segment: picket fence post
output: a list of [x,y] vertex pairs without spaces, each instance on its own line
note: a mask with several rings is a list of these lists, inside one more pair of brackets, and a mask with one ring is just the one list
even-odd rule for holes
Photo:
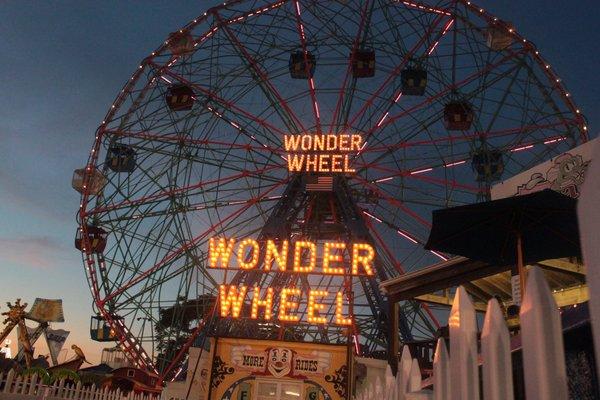
[[7,375],[5,384],[3,392],[6,393],[11,393],[13,378],[14,380],[15,370],[13,369],[11,369],[8,373]]
[[479,400],[478,358],[477,343],[477,327],[475,315],[475,310],[471,300],[464,287],[460,286],[457,291],[454,300],[449,319],[450,341],[450,365],[451,387],[452,399],[471,400]]
[[594,341],[596,365],[600,365],[600,251],[600,244],[598,238],[598,227],[600,223],[600,214],[598,211],[598,204],[600,204],[600,141],[596,140],[593,151],[590,164],[585,174],[585,181],[581,188],[581,194],[578,201],[578,218],[580,233],[581,248],[584,264],[586,268],[586,279],[589,289],[590,298],[589,302],[590,316]]
[[89,390],[88,400],[94,400],[96,397],[97,389],[94,384]]
[[540,400],[544,399],[563,400],[568,400],[568,389],[560,314],[554,298],[541,270],[534,266],[529,272],[523,301],[520,312],[522,344],[523,348],[523,365],[525,377],[526,396],[528,400]]
[[451,386],[449,358],[444,338],[438,338],[437,344],[434,356],[433,365],[434,393],[434,400],[450,400]]
[[396,381],[391,369],[389,363],[386,368],[385,379],[385,394],[384,399],[389,400],[396,400],[397,394]]
[[38,389],[38,377],[37,373],[34,373],[31,377],[29,389],[28,394],[30,395],[34,395],[37,393]]
[[29,381],[29,376],[19,376],[19,384],[14,392],[20,394],[26,394],[27,392],[28,385]]
[[90,387],[82,387],[81,394],[78,396],[80,396],[80,400],[84,400],[88,398],[89,398]]
[[402,351],[397,371],[396,384],[397,386],[398,400],[405,400],[406,394],[408,389],[408,385],[409,381],[412,364],[412,358],[409,347],[405,345]]
[[420,368],[418,362],[417,358],[412,359],[412,360],[408,384],[408,393],[419,391],[421,390],[421,385],[422,381]]
[[491,298],[488,303],[481,335],[481,340],[484,400],[512,400],[514,397],[513,390],[512,367],[509,332],[504,317],[497,299]]

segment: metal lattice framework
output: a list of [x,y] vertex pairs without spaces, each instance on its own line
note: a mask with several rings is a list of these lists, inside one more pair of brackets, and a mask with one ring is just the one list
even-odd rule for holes
[[[84,264],[96,309],[133,362],[167,376],[178,364],[182,351],[202,329],[212,297],[225,275],[206,268],[207,240],[212,236],[265,238],[269,235],[304,235],[320,241],[323,233],[350,241],[359,238],[370,241],[378,252],[376,277],[342,282],[330,277],[308,282],[295,275],[237,274],[233,281],[268,285],[282,279],[290,283],[335,288],[345,284],[354,297],[356,322],[353,332],[365,353],[384,349],[386,340],[386,299],[378,291],[377,282],[446,258],[422,248],[429,231],[431,210],[486,199],[491,183],[514,175],[587,140],[585,121],[558,77],[533,46],[508,24],[466,1],[436,2],[435,6],[413,1],[368,0],[312,1],[232,1],[209,10],[183,28],[142,61],[116,99],[98,130],[83,177],[79,221]],[[360,133],[367,143],[352,157],[357,174],[336,178],[332,193],[306,193],[304,177],[287,173],[282,142],[284,133]],[[212,328],[231,335],[253,334],[329,342],[344,340],[349,332],[302,325],[277,327],[227,321]],[[404,340],[426,337],[437,327],[432,314],[418,303],[408,303],[401,306],[401,333]],[[448,130],[444,123],[446,108],[452,102],[469,106],[474,120],[465,130]],[[403,87],[402,72],[410,69],[428,72],[422,95],[409,95]],[[305,68],[306,79],[290,78],[290,53],[302,53],[304,63],[313,55],[316,65],[313,77]],[[188,110],[169,107],[165,99],[177,84],[192,91],[193,106]],[[353,73],[353,64],[359,51],[374,53],[375,76],[362,78]],[[135,168],[111,169],[111,149],[117,147],[135,153]],[[96,252],[90,236],[97,227],[107,233],[106,249]],[[101,191],[92,190],[92,181],[99,172],[107,179]]]

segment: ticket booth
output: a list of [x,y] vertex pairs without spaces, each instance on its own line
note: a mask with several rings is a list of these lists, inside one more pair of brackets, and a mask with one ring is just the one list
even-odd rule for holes
[[212,366],[209,400],[344,400],[349,398],[348,359],[348,347],[344,345],[330,345],[263,340],[219,338],[215,348]]

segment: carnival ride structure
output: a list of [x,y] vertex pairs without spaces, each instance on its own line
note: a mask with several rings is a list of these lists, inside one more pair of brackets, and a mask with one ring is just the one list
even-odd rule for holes
[[[141,62],[117,96],[97,130],[86,166],[74,172],[73,187],[81,193],[75,247],[80,250],[96,313],[90,332],[95,340],[116,341],[135,365],[160,374],[162,380],[175,375],[187,347],[209,334],[350,344],[361,354],[384,354],[389,332],[388,300],[379,290],[379,282],[449,257],[424,248],[433,209],[488,200],[490,186],[588,140],[586,121],[557,74],[532,43],[509,24],[466,0],[432,2],[379,0],[315,2],[284,0],[278,1],[230,1],[211,8],[175,32]],[[208,268],[208,244],[211,237],[283,241],[288,240],[367,242],[376,250],[375,275],[355,277],[252,270],[226,271]],[[246,286],[319,288],[333,293],[341,290],[352,305],[352,327],[247,319],[213,318],[219,286],[223,281]],[[348,152],[352,173],[290,172],[284,135],[361,135],[361,149]],[[431,337],[438,327],[432,306],[416,301],[405,301],[399,309],[399,332],[404,342]],[[320,315],[334,317],[336,305],[329,301]],[[308,312],[306,305],[298,306],[300,316]]]
[[[58,355],[69,332],[64,331],[59,333],[58,337],[53,337],[57,332],[50,328],[50,322],[64,322],[62,304],[62,300],[55,300],[36,298],[31,308],[27,312],[26,309],[29,303],[21,303],[21,299],[16,299],[14,306],[11,302],[7,302],[8,311],[1,313],[7,318],[3,321],[4,327],[0,333],[0,342],[3,342],[15,328],[17,329],[18,347],[18,351],[14,358],[18,363],[24,360],[27,367],[31,367],[33,362],[34,345],[39,338],[43,336],[48,347],[52,363],[55,366],[59,365]],[[27,320],[38,324],[34,328],[30,328],[26,325]],[[52,343],[57,343],[56,347]]]

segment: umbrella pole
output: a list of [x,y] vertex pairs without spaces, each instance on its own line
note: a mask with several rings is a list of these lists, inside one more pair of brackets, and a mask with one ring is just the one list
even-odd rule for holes
[[522,237],[521,233],[517,233],[517,264],[520,284],[520,288],[521,298],[523,298],[525,291],[525,271],[523,259],[522,241]]

